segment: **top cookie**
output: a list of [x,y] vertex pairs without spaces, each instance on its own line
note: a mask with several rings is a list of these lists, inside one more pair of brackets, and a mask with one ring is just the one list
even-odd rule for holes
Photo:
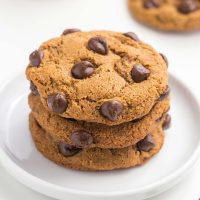
[[195,30],[200,28],[200,1],[198,0],[129,0],[129,6],[130,10],[135,17],[135,18],[144,23],[158,29],[168,31],[186,31]]
[[146,115],[157,101],[168,93],[168,89],[167,60],[150,46],[140,41],[136,35],[130,32],[125,34],[114,32],[104,31],[82,32],[77,30],[71,31],[65,30],[64,35],[50,40],[42,44],[39,49],[33,52],[30,56],[30,63],[26,71],[27,78],[31,81],[31,89],[33,94],[40,95],[43,105],[48,109],[58,114],[63,117],[68,118],[111,125],[116,125],[136,119]]

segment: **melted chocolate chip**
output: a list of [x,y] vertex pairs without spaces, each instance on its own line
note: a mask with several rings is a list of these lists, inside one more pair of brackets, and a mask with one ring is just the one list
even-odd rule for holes
[[107,43],[105,39],[101,37],[95,37],[91,38],[88,42],[88,47],[89,49],[94,51],[95,52],[100,54],[105,55],[108,53],[108,48]]
[[38,67],[40,64],[42,60],[42,59],[44,56],[43,52],[40,50],[35,50],[35,51],[31,53],[29,57],[30,65],[34,67]]
[[178,7],[179,12],[183,13],[184,14],[188,14],[195,11],[197,8],[197,7],[196,3],[192,0],[182,0],[179,6]]
[[167,58],[164,54],[160,53],[160,54],[165,62],[168,68],[169,63]]
[[93,137],[87,132],[83,130],[78,130],[80,131],[77,131],[73,133],[72,133],[70,138],[73,143],[75,147],[80,148],[85,148],[92,144],[93,142]]
[[59,152],[64,156],[69,157],[67,156],[72,156],[76,154],[80,151],[80,149],[68,144],[64,143],[65,142],[60,142],[58,145]]
[[169,128],[170,128],[171,124],[171,117],[168,113],[167,115],[166,113],[164,121],[162,125],[162,128],[165,130]]
[[108,101],[104,102],[100,108],[100,113],[105,117],[112,121],[116,121],[118,117],[122,112],[123,108],[123,106],[119,101],[113,100]]
[[62,113],[66,111],[68,104],[66,97],[63,94],[59,93],[54,93],[49,95],[47,100],[47,104],[50,110],[51,110],[56,113]]
[[124,33],[123,35],[132,39],[136,41],[139,41],[139,39],[137,35],[135,33],[131,32],[126,32],[128,33]]
[[160,101],[162,101],[166,99],[169,95],[170,93],[170,89],[168,85],[164,93],[162,94],[161,95],[159,98]]
[[39,94],[37,88],[31,80],[30,82],[30,89],[32,93],[32,94],[37,95]]
[[151,149],[155,147],[155,142],[151,134],[148,134],[145,138],[139,141],[136,145],[138,150],[141,151],[149,152]]
[[160,5],[160,0],[145,0],[143,6],[145,7],[143,8],[149,9],[154,8],[158,8]]
[[71,34],[72,33],[77,32],[81,32],[81,30],[76,28],[73,28],[69,29],[65,29],[62,34],[63,35]]
[[149,78],[150,72],[150,71],[141,64],[135,64],[132,69],[131,71],[131,75],[134,82],[139,83],[145,80],[147,80],[148,76]]
[[74,65],[71,71],[74,78],[81,79],[83,79],[89,77],[93,74],[94,70],[94,68],[93,64],[88,61],[82,61]]

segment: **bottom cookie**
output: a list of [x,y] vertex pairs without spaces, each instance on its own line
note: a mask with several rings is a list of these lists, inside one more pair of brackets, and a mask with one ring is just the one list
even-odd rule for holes
[[54,162],[65,167],[70,168],[81,170],[95,171],[102,170],[111,170],[116,169],[133,167],[144,163],[153,156],[158,153],[162,146],[164,141],[164,135],[161,123],[157,123],[153,132],[147,136],[142,140],[135,145],[119,149],[103,149],[99,148],[79,149],[74,148],[64,143],[59,143],[54,141],[50,135],[40,126],[31,114],[29,118],[29,123],[31,134],[37,148],[45,157]]

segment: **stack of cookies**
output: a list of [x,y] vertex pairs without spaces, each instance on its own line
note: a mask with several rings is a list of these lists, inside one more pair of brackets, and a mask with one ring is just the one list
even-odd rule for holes
[[30,56],[30,63],[26,71],[27,78],[30,82],[31,93],[29,96],[29,103],[31,110],[29,119],[30,129],[33,139],[37,148],[44,156],[58,164],[70,168],[85,170],[110,170],[122,168],[127,168],[142,164],[148,160],[160,150],[163,144],[164,138],[163,130],[169,127],[170,121],[170,117],[167,113],[170,106],[167,65],[168,65],[167,58],[162,54],[157,53],[153,48],[140,40],[134,33],[130,32],[124,34],[115,32],[103,31],[82,32],[77,29],[66,29],[61,36],[50,40],[42,44],[39,49],[33,52]]

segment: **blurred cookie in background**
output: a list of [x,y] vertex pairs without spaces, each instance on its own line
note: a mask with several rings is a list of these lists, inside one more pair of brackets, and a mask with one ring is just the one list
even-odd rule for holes
[[189,31],[196,30],[200,28],[200,1],[198,0],[128,0],[128,3],[129,9],[134,18],[143,23],[154,28],[165,31]]

